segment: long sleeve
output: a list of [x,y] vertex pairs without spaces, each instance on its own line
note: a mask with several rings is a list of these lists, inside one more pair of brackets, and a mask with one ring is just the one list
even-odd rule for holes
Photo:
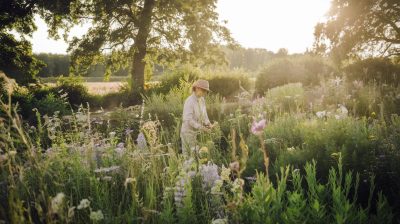
[[199,129],[201,126],[201,124],[197,122],[194,118],[194,110],[193,106],[194,106],[192,102],[191,101],[187,101],[186,103],[185,101],[183,112],[183,122],[188,122],[188,123],[191,127],[195,129]]
[[204,125],[208,125],[211,124],[210,120],[209,120],[206,108],[205,100],[206,99],[202,98],[201,103],[202,111],[204,119]]

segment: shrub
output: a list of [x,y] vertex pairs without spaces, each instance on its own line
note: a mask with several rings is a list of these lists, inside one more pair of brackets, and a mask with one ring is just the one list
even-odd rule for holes
[[52,115],[57,111],[61,114],[59,115],[64,115],[70,113],[70,112],[67,100],[65,95],[63,96],[57,96],[52,93],[50,93],[41,99],[36,102],[35,101],[35,106],[42,115],[46,114],[51,116]]
[[250,82],[249,78],[243,75],[236,75],[230,76],[227,74],[223,76],[220,76],[212,77],[208,80],[213,94],[218,94],[223,97],[232,98],[237,94],[245,90],[249,90],[250,88]]
[[267,91],[265,97],[265,102],[267,107],[266,111],[270,113],[270,115],[282,114],[286,112],[293,113],[297,112],[302,111],[305,105],[305,91],[301,83],[291,83],[285,85],[273,88]]
[[56,87],[54,87],[52,91],[55,93],[60,93],[62,94],[66,92],[69,103],[75,108],[79,107],[79,105],[88,103],[89,98],[88,89],[83,84],[83,80],[81,77],[77,76],[72,76],[66,77],[60,76],[62,77],[58,78]]
[[393,63],[390,59],[384,58],[371,58],[359,61],[351,64],[344,68],[345,73],[351,81],[358,80],[364,81],[366,83],[370,83],[385,84],[397,86],[400,84],[400,65]]
[[318,84],[321,78],[332,74],[336,70],[326,62],[323,59],[309,56],[302,56],[300,57],[290,57],[282,58],[274,60],[261,71],[258,76],[255,87],[257,94],[262,94],[266,91],[271,88],[289,83],[301,82],[306,86]]
[[153,93],[163,94],[167,94],[169,91],[175,87],[179,87],[181,80],[183,80],[191,83],[197,79],[198,79],[200,75],[200,71],[197,69],[193,67],[189,66],[185,66],[169,71],[161,77],[160,84],[150,89],[149,90],[147,94],[149,95]]

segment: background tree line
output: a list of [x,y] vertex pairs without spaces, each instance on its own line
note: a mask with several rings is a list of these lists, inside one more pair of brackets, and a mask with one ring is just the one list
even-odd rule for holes
[[[287,49],[281,49],[275,53],[266,49],[256,48],[245,48],[239,47],[235,49],[223,48],[227,64],[230,69],[243,69],[247,71],[256,71],[263,67],[271,60],[287,55]],[[66,76],[70,73],[71,60],[69,55],[60,54],[40,53],[33,56],[43,63],[43,67],[39,70],[38,75],[40,77],[56,77],[61,75]],[[100,77],[105,75],[106,71],[106,66],[102,63],[96,63],[80,75],[87,77]],[[130,67],[115,70],[111,72],[111,76],[128,76],[130,71]],[[163,66],[157,64],[152,67],[152,74],[157,75],[162,74],[164,70]]]

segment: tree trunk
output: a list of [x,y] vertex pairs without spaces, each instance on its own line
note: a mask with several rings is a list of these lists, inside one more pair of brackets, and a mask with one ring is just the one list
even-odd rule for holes
[[134,53],[133,57],[131,74],[132,82],[132,90],[135,96],[139,96],[144,90],[144,73],[146,64],[144,60],[147,53],[147,40],[150,32],[151,22],[151,18],[153,13],[153,9],[155,4],[155,0],[145,0],[143,9],[141,13],[137,27],[138,27],[138,33],[135,39],[133,47],[134,49]]

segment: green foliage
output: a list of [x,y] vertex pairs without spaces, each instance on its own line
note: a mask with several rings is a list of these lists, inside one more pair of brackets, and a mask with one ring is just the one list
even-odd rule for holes
[[[102,115],[105,129],[97,124],[102,122],[96,114],[88,113],[88,109],[82,109],[63,120],[57,114],[45,117],[45,122],[27,130],[13,112],[9,117],[7,106],[1,105],[5,121],[0,128],[2,142],[0,178],[6,185],[7,193],[1,193],[0,197],[9,199],[0,201],[0,214],[6,221],[15,222],[55,223],[60,222],[82,223],[95,222],[94,218],[100,218],[100,222],[111,223],[117,222],[174,223],[178,222],[207,223],[217,219],[241,223],[291,223],[295,222],[314,223],[327,222],[364,223],[368,220],[391,223],[396,215],[391,204],[395,197],[389,197],[397,185],[391,182],[390,189],[382,188],[383,181],[397,180],[400,172],[396,147],[400,145],[399,140],[400,117],[394,115],[390,122],[350,117],[338,120],[333,118],[317,118],[311,114],[291,116],[278,115],[268,123],[265,133],[265,140],[273,165],[271,175],[277,174],[277,178],[270,179],[257,172],[254,185],[248,178],[243,184],[229,169],[218,189],[206,189],[202,183],[203,179],[197,170],[199,165],[194,161],[190,166],[178,152],[179,122],[160,126],[148,125],[146,130],[149,149],[140,149],[133,140],[137,133],[118,134],[128,128],[133,129],[138,126],[138,108],[120,108],[114,112]],[[254,174],[254,170],[262,170],[263,166],[252,161],[261,158],[258,139],[248,133],[251,116],[238,111],[228,118],[222,117],[221,125],[226,129],[234,128],[240,137],[248,139],[249,161],[241,160],[241,166],[252,171],[243,172],[244,178]],[[166,105],[181,104],[190,92],[190,84],[182,82],[181,89],[172,90],[163,100],[156,101],[161,95],[150,97],[145,106],[154,117],[160,106],[167,112]],[[208,139],[219,133],[213,131],[209,136],[201,136],[201,144],[207,146],[210,152],[208,159],[216,163],[219,175],[229,162],[229,152],[234,143],[226,151]],[[186,174],[181,206],[176,203],[176,184],[188,165],[194,175]],[[368,181],[371,173],[376,174],[377,190],[384,193],[376,198],[373,182]],[[41,133],[47,135],[50,140],[49,147],[38,139]],[[301,85],[291,84],[284,88],[303,91]],[[239,155],[243,156],[243,148],[247,149],[246,143],[241,142]],[[91,202],[87,207],[79,205],[84,203],[83,198]],[[361,171],[359,175],[353,175],[349,170]],[[212,108],[213,99],[207,102],[208,108]],[[370,194],[363,193],[366,187],[370,189]],[[286,93],[276,90],[278,96]],[[13,138],[7,137],[11,129]],[[293,168],[283,168],[290,163]],[[232,135],[226,139],[231,143]],[[318,162],[309,163],[313,159]],[[364,204],[365,197],[369,201]]]
[[[92,27],[87,34],[81,38],[75,38],[71,43],[70,49],[74,72],[80,74],[88,69],[93,63],[102,62],[106,65],[106,73],[110,71],[131,66],[132,84],[132,90],[143,93],[146,63],[170,65],[176,63],[194,62],[200,64],[222,63],[223,55],[218,45],[221,42],[225,42],[229,45],[234,43],[227,28],[220,23],[216,11],[216,0],[198,1],[176,1],[160,2],[152,0],[140,2],[132,0],[119,2],[100,1],[95,3],[90,1],[76,2],[73,6],[80,9],[71,12],[71,20],[78,23],[87,22],[81,17],[89,17],[96,21],[100,21],[97,25]],[[115,8],[115,4],[120,5],[125,5],[130,9],[128,14],[124,9]],[[110,48],[110,54],[106,56],[102,55],[104,47]],[[118,21],[113,19],[117,15]]]
[[[35,77],[39,70],[44,65],[34,57],[33,58],[31,45],[25,38],[30,35],[37,29],[34,23],[34,15],[39,13],[50,26],[49,33],[51,37],[58,37],[58,33],[53,30],[70,11],[70,5],[71,1],[57,1],[57,2],[50,0],[39,1],[35,0],[29,1],[21,1],[3,0],[1,6],[2,15],[0,19],[0,70],[2,70],[10,77],[15,79],[19,84],[26,85],[31,82],[35,82]],[[17,40],[10,32],[11,30],[17,32],[20,36],[22,40]]]
[[292,83],[270,89],[266,92],[265,97],[267,108],[266,112],[269,112],[272,117],[276,114],[282,114],[287,112],[290,113],[295,113],[303,110],[305,106],[305,91],[301,83]]
[[52,93],[50,93],[41,99],[36,102],[35,105],[42,115],[43,114],[53,115],[57,110],[60,114],[65,115],[63,114],[68,114],[70,109],[68,105],[67,99],[62,97],[56,96]]
[[198,79],[201,73],[200,73],[199,69],[197,69],[191,66],[185,66],[169,71],[162,75],[159,85],[155,87],[150,89],[149,92],[150,93],[166,94],[172,89],[180,86],[181,82],[184,81],[191,83]]
[[67,97],[70,104],[76,108],[80,105],[82,104],[86,104],[87,101],[89,96],[87,88],[83,85],[83,80],[81,77],[77,76],[72,76],[64,77],[62,76],[58,78],[56,86],[52,90],[59,93],[63,93],[67,94]]
[[329,76],[334,72],[334,69],[326,62],[322,59],[317,57],[305,56],[298,57],[286,57],[274,60],[267,65],[258,75],[255,88],[257,94],[263,94],[267,90],[271,88],[290,83],[301,82],[306,86],[315,85],[319,84],[321,78]]
[[315,28],[315,50],[318,52],[327,52],[331,54],[336,62],[340,62],[344,59],[353,56],[363,57],[377,55],[388,56],[399,55],[400,52],[398,44],[400,39],[400,30],[398,24],[398,19],[400,15],[397,2],[391,0],[373,1],[343,0],[332,2],[326,22],[318,24]]
[[232,98],[240,93],[244,91],[248,91],[250,88],[250,81],[248,77],[244,75],[233,75],[225,74],[223,75],[210,77],[208,81],[213,94],[215,93],[221,96],[222,97]]
[[256,71],[266,63],[270,60],[277,56],[274,53],[265,49],[251,48],[245,48],[239,47],[234,49],[224,48],[223,49],[226,58],[230,69],[236,69],[241,68],[250,71]]
[[36,81],[35,77],[41,67],[43,66],[41,62],[34,58],[32,54],[32,50],[29,42],[25,40],[18,41],[10,34],[5,33],[0,30],[0,69],[9,77],[15,79],[18,84],[22,85],[26,85]]
[[397,86],[400,84],[400,64],[394,64],[391,60],[383,58],[368,58],[370,59],[361,60],[347,66],[344,70],[346,74],[350,81],[356,80],[371,84],[375,83],[379,85],[383,84]]
[[[319,223],[323,222],[334,223],[362,223],[368,221],[368,215],[370,208],[363,208],[357,204],[357,192],[359,181],[358,176],[354,177],[351,172],[345,174],[342,169],[340,161],[337,169],[331,168],[328,183],[322,184],[316,181],[316,166],[315,162],[305,164],[306,175],[301,175],[298,170],[294,170],[287,167],[286,169],[282,168],[278,177],[277,175],[276,185],[271,184],[263,174],[257,174],[257,179],[253,187],[250,195],[246,197],[238,212],[241,214],[239,222],[254,223]],[[393,220],[393,215],[389,208],[389,212],[380,217],[380,215],[372,215],[372,219],[387,220],[390,224]],[[386,199],[379,197],[378,202],[379,206],[387,206]],[[306,179],[307,187],[303,188],[303,177]]]

